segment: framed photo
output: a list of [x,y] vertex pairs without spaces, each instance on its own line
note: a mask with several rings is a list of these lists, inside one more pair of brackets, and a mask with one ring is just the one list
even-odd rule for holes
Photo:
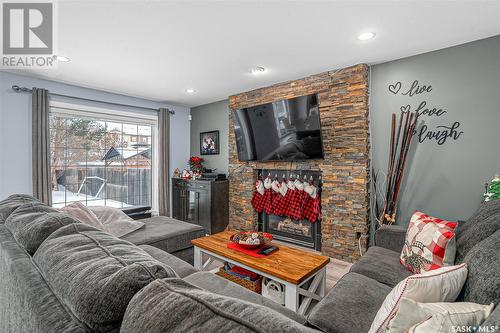
[[218,155],[220,152],[219,129],[214,131],[204,132],[200,133],[200,155]]

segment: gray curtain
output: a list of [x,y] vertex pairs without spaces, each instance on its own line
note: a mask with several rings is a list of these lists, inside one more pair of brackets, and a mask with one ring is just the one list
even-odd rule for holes
[[52,205],[51,190],[50,163],[49,139],[49,100],[48,89],[32,88],[32,167],[33,189],[33,196],[48,205]]
[[159,131],[158,135],[159,147],[159,164],[158,175],[159,187],[158,185],[159,193],[159,216],[170,216],[170,190],[169,186],[170,175],[169,160],[170,156],[169,151],[170,123],[170,111],[164,107],[159,110]]

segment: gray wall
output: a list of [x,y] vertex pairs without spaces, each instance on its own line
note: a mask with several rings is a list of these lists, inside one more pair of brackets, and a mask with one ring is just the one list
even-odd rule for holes
[[[204,166],[212,169],[217,168],[216,172],[228,174],[228,140],[229,118],[229,113],[228,100],[224,100],[192,108],[191,113],[192,118],[191,123],[191,155],[201,156],[205,159]],[[200,155],[200,133],[203,132],[211,131],[214,130],[220,130],[220,155]]]
[[[31,95],[16,93],[10,89],[12,85],[47,88],[49,91],[93,99],[157,108],[166,107],[173,109],[176,113],[171,119],[170,147],[171,161],[171,175],[176,167],[184,168],[189,157],[189,108],[162,103],[121,95],[45,80],[3,72],[0,73],[0,201],[12,193],[32,193],[31,156]],[[97,103],[87,103],[79,101],[62,99],[61,101],[77,103],[93,106],[104,106]],[[148,112],[132,108],[125,111],[140,113]],[[109,109],[113,107],[106,105]]]
[[[419,137],[415,135],[413,145],[413,158],[406,173],[406,185],[400,195],[398,224],[407,224],[410,216],[417,209],[441,218],[453,220],[468,218],[475,210],[481,201],[485,182],[489,181],[500,168],[500,36],[490,38],[433,52],[373,66],[371,76],[371,102],[372,164],[376,170],[387,170],[390,121],[390,115],[394,112],[399,114],[400,107],[410,105],[412,112],[423,101],[427,101],[427,107],[446,110],[441,116],[422,115],[421,120],[427,127],[429,131],[439,130],[438,126],[451,126],[456,122],[461,123],[455,134],[463,132],[456,140],[449,136],[441,146],[435,140],[425,140],[421,143],[418,142]],[[422,85],[432,85],[432,91],[410,96],[401,94],[407,91],[415,79]],[[387,86],[401,82],[402,87],[397,94],[390,92]]]

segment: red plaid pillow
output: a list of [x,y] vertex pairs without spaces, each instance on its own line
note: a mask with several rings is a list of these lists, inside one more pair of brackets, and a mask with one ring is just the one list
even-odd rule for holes
[[415,212],[412,217],[409,223],[406,235],[405,243],[400,258],[400,262],[410,271],[417,274],[423,272],[432,270],[444,266],[454,265],[455,254],[456,250],[454,230],[458,223],[435,218],[420,212]]

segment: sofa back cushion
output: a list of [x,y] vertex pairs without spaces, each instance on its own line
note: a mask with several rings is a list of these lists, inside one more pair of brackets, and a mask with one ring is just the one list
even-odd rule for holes
[[46,332],[69,333],[88,333],[88,328],[77,320],[67,308],[58,299],[52,292],[37,268],[33,263],[32,259],[16,241],[11,233],[4,225],[0,224],[0,332],[4,333],[15,332]]
[[7,199],[0,201],[0,224],[4,223],[8,216],[17,208],[22,205],[33,202],[39,202],[38,200],[31,196],[24,194],[15,194],[8,197]]
[[482,203],[476,212],[464,223],[460,223],[456,230],[456,250],[455,263],[462,263],[465,257],[472,248],[477,244],[500,229],[500,200],[492,200],[487,202]]
[[468,266],[468,276],[461,293],[458,299],[462,301],[471,302],[482,304],[488,304],[492,302],[498,305],[500,298],[500,230],[497,231],[473,247],[467,254],[464,259]]
[[175,272],[169,267],[161,263],[153,258],[143,250],[128,242],[120,239],[87,225],[78,223],[66,226],[53,233],[39,248],[33,259],[55,294],[74,314],[80,321],[84,323],[94,332],[102,332],[117,331],[119,327],[129,301],[136,293],[155,279],[170,277],[176,277]]
[[31,255],[35,253],[42,242],[55,231],[64,226],[70,224],[79,222],[65,214],[61,213],[57,210],[39,202],[34,201],[18,207],[6,218],[5,225],[13,235],[17,242]]
[[153,282],[136,294],[129,304],[121,328],[120,332],[125,333],[146,332],[150,333],[177,332],[237,332],[241,333],[254,332],[269,333],[318,332],[302,325],[267,307],[212,293],[195,287],[180,279],[162,279]]

